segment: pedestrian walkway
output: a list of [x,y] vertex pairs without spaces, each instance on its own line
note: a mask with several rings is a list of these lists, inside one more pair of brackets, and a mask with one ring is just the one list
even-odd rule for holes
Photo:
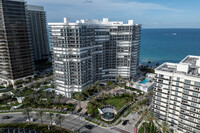
[[121,133],[129,133],[129,132],[116,127],[110,129],[115,130]]

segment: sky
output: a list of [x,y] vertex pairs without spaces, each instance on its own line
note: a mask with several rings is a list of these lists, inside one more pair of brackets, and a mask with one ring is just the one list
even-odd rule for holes
[[47,22],[63,22],[63,18],[65,17],[69,18],[71,22],[75,22],[76,20],[85,19],[97,19],[108,18],[112,21],[124,21],[126,24],[128,20],[134,20],[134,23],[141,24],[143,25],[143,28],[200,28],[200,0],[26,0],[28,4],[44,6],[45,10],[47,14]]

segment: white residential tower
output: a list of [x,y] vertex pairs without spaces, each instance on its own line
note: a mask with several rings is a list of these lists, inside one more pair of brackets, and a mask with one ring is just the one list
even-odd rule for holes
[[68,97],[71,97],[71,93],[76,92],[80,92],[88,86],[98,80],[103,81],[109,80],[114,81],[118,75],[122,76],[124,78],[129,79],[136,75],[139,62],[140,40],[140,35],[141,25],[135,24],[134,25],[133,20],[129,20],[127,25],[122,22],[111,22],[106,18],[103,19],[103,21],[99,20],[79,20],[74,23],[70,23],[68,19],[64,18],[64,23],[49,23],[50,28],[51,32],[51,38],[53,46],[53,56],[54,78],[56,87],[56,91]]

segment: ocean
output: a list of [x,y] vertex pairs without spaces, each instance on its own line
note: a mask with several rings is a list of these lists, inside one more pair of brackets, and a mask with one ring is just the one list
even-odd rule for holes
[[157,63],[161,64],[164,62],[171,62],[175,63],[181,61],[185,56],[190,55],[196,55],[200,56],[200,29],[142,29],[141,36],[140,58],[140,64],[148,64],[148,61],[151,61],[151,65],[155,65]]

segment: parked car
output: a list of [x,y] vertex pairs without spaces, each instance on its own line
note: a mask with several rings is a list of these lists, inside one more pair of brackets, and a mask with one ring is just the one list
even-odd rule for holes
[[9,119],[13,117],[14,116],[3,116],[3,119]]
[[35,120],[32,118],[28,119],[27,118],[26,122],[33,122]]
[[90,129],[92,129],[92,126],[90,125],[85,125],[85,128]]
[[54,114],[55,117],[58,117],[60,115],[58,114]]
[[127,120],[123,121],[122,125],[126,125],[129,121],[130,120]]
[[[57,125],[59,123],[55,121],[54,122],[53,120],[52,125]],[[50,123],[51,125],[51,122]]]

